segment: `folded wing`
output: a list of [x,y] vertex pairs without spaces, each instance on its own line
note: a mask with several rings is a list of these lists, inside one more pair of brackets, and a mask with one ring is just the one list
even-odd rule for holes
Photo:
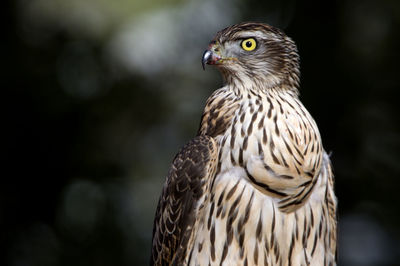
[[184,146],[176,156],[168,173],[158,205],[154,222],[153,233],[153,244],[150,265],[181,265],[188,251],[189,239],[194,230],[195,222],[198,213],[202,207],[202,203],[206,196],[206,191],[210,182],[214,177],[217,160],[217,148],[216,143],[213,138],[206,136],[197,136]]

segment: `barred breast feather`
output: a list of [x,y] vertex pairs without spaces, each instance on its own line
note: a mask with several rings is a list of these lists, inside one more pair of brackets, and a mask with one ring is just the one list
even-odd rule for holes
[[[198,225],[199,230],[194,237],[193,255],[189,265],[203,265],[225,263],[224,265],[327,265],[335,260],[336,243],[335,200],[332,188],[333,177],[328,156],[323,150],[319,133],[314,121],[295,95],[276,94],[272,91],[265,95],[254,94],[250,91],[235,98],[234,90],[227,87],[216,92],[208,102],[205,111],[214,110],[222,93],[227,96],[222,99],[231,99],[230,106],[235,106],[234,110],[221,110],[213,120],[230,121],[222,125],[225,129],[225,133],[213,136],[217,141],[219,148],[217,172],[210,191],[211,196],[206,204],[204,221]],[[212,134],[207,132],[209,120],[204,118],[199,134]]]

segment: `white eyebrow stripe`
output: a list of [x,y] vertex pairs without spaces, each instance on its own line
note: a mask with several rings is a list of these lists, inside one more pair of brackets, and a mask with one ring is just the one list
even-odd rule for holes
[[244,39],[250,38],[263,39],[263,40],[268,39],[274,39],[278,40],[278,39],[274,33],[268,33],[267,37],[265,33],[266,32],[258,31],[252,31],[248,32],[241,32],[237,33],[237,37],[236,35],[235,38]]
[[238,38],[243,38],[243,39],[255,37],[256,38],[264,39],[265,37],[265,33],[264,33],[260,31],[253,31],[249,32],[241,33],[236,34],[239,36],[234,36]]

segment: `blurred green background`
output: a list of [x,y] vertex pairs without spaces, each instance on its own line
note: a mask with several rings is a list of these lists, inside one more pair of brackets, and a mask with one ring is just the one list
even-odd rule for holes
[[20,266],[75,265],[147,265],[150,252],[153,216],[160,191],[171,160],[180,147],[195,135],[206,98],[221,85],[220,74],[209,66],[204,73],[200,63],[201,55],[216,31],[231,24],[246,20],[266,22],[282,29],[297,42],[302,61],[301,99],[318,123],[326,149],[331,155],[335,170],[337,195],[339,199],[339,265],[397,265],[400,258],[400,171],[399,92],[400,2],[396,0],[313,1],[277,0],[258,1],[250,0],[195,1],[191,0],[117,0],[4,0],[3,4],[1,54],[1,90],[5,121],[3,125],[5,154],[0,187],[0,265]]

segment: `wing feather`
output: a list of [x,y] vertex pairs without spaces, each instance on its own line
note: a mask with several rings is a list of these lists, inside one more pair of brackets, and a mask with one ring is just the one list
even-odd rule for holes
[[180,265],[186,254],[187,250],[186,246],[189,240],[195,222],[196,212],[209,180],[214,178],[217,158],[217,148],[215,140],[208,136],[197,136],[184,146],[175,157],[166,179],[161,196],[159,200],[156,212],[153,229],[153,244],[150,265],[168,265],[175,264]]

